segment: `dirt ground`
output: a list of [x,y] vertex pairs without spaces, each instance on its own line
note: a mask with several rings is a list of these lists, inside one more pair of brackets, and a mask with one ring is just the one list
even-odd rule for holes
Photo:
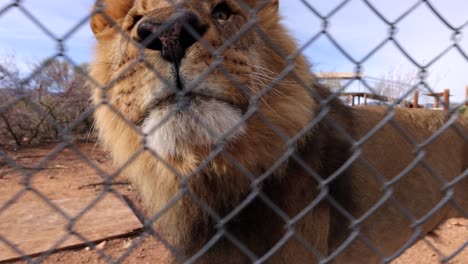
[[[104,181],[96,167],[107,173],[111,173],[115,171],[108,156],[94,144],[78,144],[73,147],[57,151],[59,144],[50,144],[32,148],[24,148],[17,150],[0,148],[27,171],[33,173],[31,184],[34,189],[38,190],[51,199],[57,199],[69,197],[82,197],[99,194],[105,187],[100,183]],[[54,253],[46,256],[36,256],[32,261],[44,263],[96,264],[117,261],[128,264],[162,263],[172,255],[155,237],[146,235],[141,232],[127,237],[97,242],[97,249],[92,249],[87,245]],[[392,263],[399,264],[417,264],[440,263],[442,258],[452,255],[465,245],[465,248],[447,263],[468,263],[468,219],[452,219],[444,223],[440,228],[408,250]],[[11,167],[0,157],[0,207],[17,192],[24,188],[24,172]],[[143,221],[145,213],[140,198],[134,189],[118,175],[113,182],[113,190],[125,197],[139,218]],[[33,194],[28,193],[20,199],[38,199]],[[28,263],[24,259],[7,262],[17,264]],[[58,152],[44,162],[43,158],[55,152]],[[40,170],[35,170],[38,164],[42,164]],[[87,161],[83,161],[83,157],[87,157]]]

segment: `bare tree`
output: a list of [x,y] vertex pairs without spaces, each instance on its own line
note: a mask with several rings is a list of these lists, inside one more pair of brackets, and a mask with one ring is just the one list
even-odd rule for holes
[[388,98],[389,103],[394,103],[399,101],[402,106],[409,101],[411,101],[415,91],[419,91],[428,93],[432,93],[439,83],[443,78],[443,76],[438,76],[434,77],[430,72],[426,75],[432,77],[430,82],[427,77],[424,81],[428,86],[419,83],[421,82],[420,73],[416,69],[407,71],[396,68],[381,76],[380,79],[373,87],[373,89],[376,94],[384,96]]
[[[19,85],[21,79],[18,70],[5,72],[0,77],[0,126],[0,134],[4,140],[9,138],[17,145],[28,144],[45,140],[58,140],[64,128],[71,126],[85,111],[88,105],[89,94],[85,86],[87,66],[75,67],[64,60],[54,59],[32,66],[40,70],[28,84]],[[73,135],[84,134],[90,130],[92,122],[88,116],[84,121],[72,129]],[[14,60],[4,60],[0,65],[0,69],[17,69]],[[0,144],[8,144],[8,142],[0,142]]]
[[410,91],[419,89],[419,87],[415,89],[415,85],[420,81],[419,76],[417,70],[409,71],[402,71],[397,69],[393,69],[380,77],[380,81],[375,84],[373,88],[376,94],[384,96],[388,98],[389,103],[394,103],[398,101],[402,104],[407,100],[408,100],[411,95]]

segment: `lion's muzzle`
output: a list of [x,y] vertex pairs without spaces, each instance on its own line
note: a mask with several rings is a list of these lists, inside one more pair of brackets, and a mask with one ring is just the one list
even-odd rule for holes
[[185,11],[186,12],[180,12],[167,21],[159,22],[149,19],[144,20],[138,25],[137,30],[138,41],[147,49],[156,50],[161,52],[161,56],[166,60],[175,64],[176,65],[180,65],[181,60],[185,55],[186,50],[200,39],[204,34],[206,32],[207,26],[201,24],[200,19],[194,13]]

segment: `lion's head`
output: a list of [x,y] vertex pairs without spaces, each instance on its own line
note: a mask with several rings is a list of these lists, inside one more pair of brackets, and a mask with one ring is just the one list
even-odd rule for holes
[[[310,87],[314,86],[314,78],[309,72],[309,66],[302,56],[296,54],[296,46],[279,22],[278,1],[236,0],[159,1],[149,0],[98,1],[90,24],[98,41],[95,59],[91,71],[95,86],[93,99],[96,107],[96,124],[102,141],[111,152],[117,164],[125,167],[126,174],[139,186],[151,208],[158,211],[178,195],[186,195],[188,190],[221,214],[227,212],[250,192],[253,179],[262,175],[271,167],[281,169],[281,161],[288,148],[293,149],[302,143],[301,132],[312,119],[316,108]],[[182,233],[185,214],[167,214],[167,221],[172,221]],[[189,200],[180,199],[179,204],[191,218],[196,218],[197,211],[181,205]]]

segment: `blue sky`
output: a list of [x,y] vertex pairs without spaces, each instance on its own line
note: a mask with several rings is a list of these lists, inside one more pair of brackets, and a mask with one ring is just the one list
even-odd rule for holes
[[[366,6],[363,0],[352,0],[330,18],[328,31],[333,37],[355,60],[360,61],[380,43],[388,37],[389,27]],[[14,54],[22,71],[29,71],[28,64],[34,63],[55,54],[57,50],[57,44],[36,25],[29,20],[18,8],[14,7],[0,14],[0,57]],[[452,39],[454,32],[447,26],[423,3],[413,12],[397,23],[396,39],[418,63],[425,64],[433,60],[440,53],[453,44]],[[93,0],[22,0],[22,6],[41,22],[57,39],[62,37],[87,16]],[[322,30],[322,21],[307,8],[303,2],[310,4],[316,11],[325,16],[344,0],[281,0],[280,10],[284,18],[284,22],[298,41],[302,45]],[[454,101],[463,100],[468,82],[468,61],[460,53],[453,49],[429,68],[430,75],[428,80],[437,92],[451,87]],[[314,42],[305,48],[304,53],[313,64],[315,71],[328,71],[351,72],[355,70],[355,65],[338,50],[331,43],[323,34]],[[387,43],[382,49],[363,63],[363,71],[366,76],[380,77],[391,71],[402,72],[412,72],[418,69],[391,43]],[[90,61],[94,40],[86,22],[70,38],[65,41],[66,53],[78,63]],[[431,0],[430,2],[453,27],[459,27],[468,22],[468,0]],[[420,0],[367,0],[387,18],[391,22]],[[459,44],[468,55],[468,25],[462,29]],[[0,12],[6,6],[15,1],[11,0],[0,0]]]

